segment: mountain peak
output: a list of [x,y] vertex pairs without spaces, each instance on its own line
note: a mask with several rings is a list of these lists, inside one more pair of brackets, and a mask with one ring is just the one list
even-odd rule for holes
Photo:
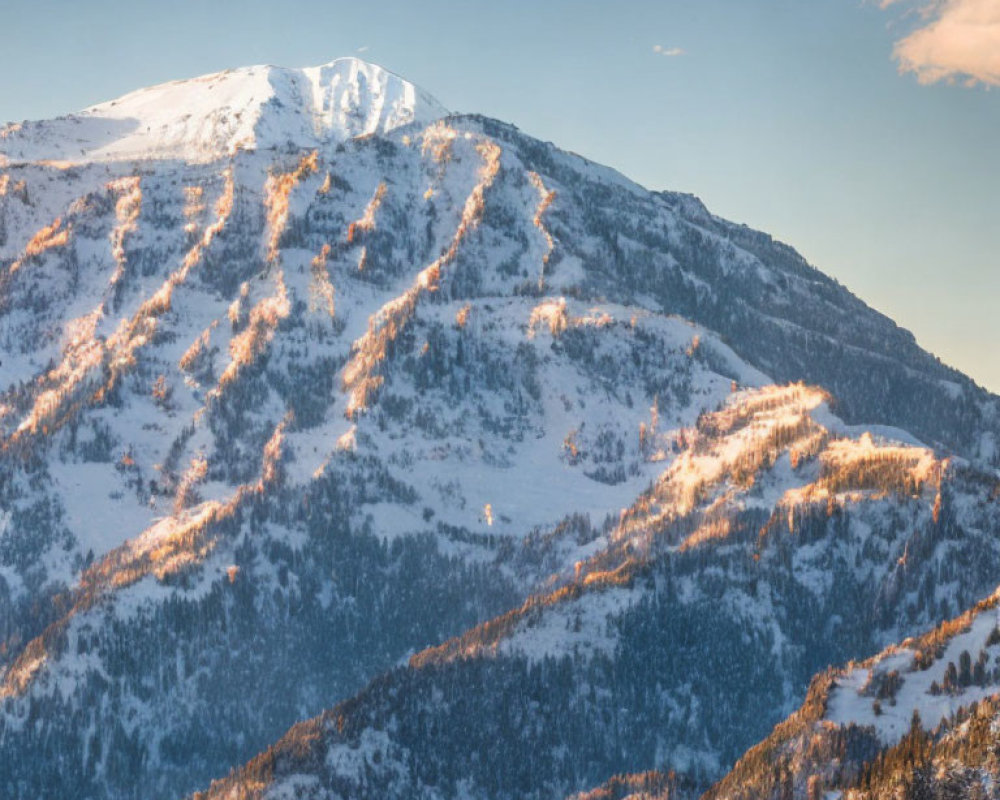
[[152,86],[53,120],[15,124],[0,129],[0,163],[49,160],[75,162],[144,159],[175,159],[192,162],[211,161],[241,149],[264,149],[288,144],[307,147],[367,134],[380,134],[412,122],[429,122],[449,113],[436,99],[411,83],[381,67],[350,56],[317,67],[287,68],[268,65],[250,66]]

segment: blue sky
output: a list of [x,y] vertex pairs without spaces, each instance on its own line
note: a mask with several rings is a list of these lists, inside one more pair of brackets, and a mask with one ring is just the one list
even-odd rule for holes
[[515,123],[527,132],[616,168],[648,187],[688,191],[700,196],[714,213],[765,230],[795,247],[815,265],[914,332],[920,343],[996,392],[1000,386],[1000,0],[672,0],[591,3],[586,0],[367,2],[279,0],[141,2],[0,0],[4,44],[0,51],[0,122],[54,116],[158,82],[256,63],[307,66],[354,54],[380,64],[421,85],[453,110],[482,113]]

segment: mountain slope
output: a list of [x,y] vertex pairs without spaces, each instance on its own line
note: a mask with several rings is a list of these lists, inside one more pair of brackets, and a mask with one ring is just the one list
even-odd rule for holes
[[[811,674],[832,663],[866,655],[983,597],[996,583],[992,487],[999,400],[917,348],[911,337],[768,237],[713,217],[692,197],[647,191],[610,171],[482,117],[448,117],[427,95],[377,68],[349,60],[307,71],[251,68],[137,93],[86,117],[6,129],[0,149],[0,415],[0,764],[0,793],[14,797],[168,797],[195,790],[251,757],[293,725],[343,701],[350,742],[382,735],[402,697],[408,733],[376,772],[384,788],[406,758],[441,773],[418,778],[447,797],[468,740],[437,752],[415,750],[410,733],[467,731],[481,679],[497,688],[481,701],[518,710],[502,730],[483,726],[484,742],[529,724],[511,777],[467,762],[472,789],[488,797],[585,789],[619,771],[676,765],[697,785],[715,777],[801,700]],[[346,751],[343,769],[329,775],[355,790],[369,768]],[[747,727],[723,715],[727,696],[760,710]],[[570,698],[592,689],[572,726],[560,722]],[[146,119],[150,129],[103,127],[113,119]],[[694,674],[711,657],[725,679]],[[416,697],[446,698],[422,717]],[[325,729],[315,747],[342,744]]]
[[988,796],[998,774],[995,741],[1000,685],[1000,631],[997,614],[997,593],[923,636],[908,639],[863,662],[828,671],[814,680],[807,703],[737,764],[736,769],[708,793],[705,798],[761,798],[790,796],[818,796],[827,791],[859,798],[950,796],[963,797]]
[[[558,588],[442,646],[427,650],[313,721],[296,726],[273,748],[213,787],[207,796],[290,797],[546,797],[566,795],[620,772],[653,767],[684,773],[683,786],[702,787],[745,749],[755,731],[763,733],[797,702],[811,672],[847,653],[864,654],[936,617],[942,607],[987,594],[1000,560],[993,534],[1000,519],[997,507],[979,502],[979,476],[961,467],[936,462],[925,449],[839,437],[818,393],[794,387],[750,392],[704,418],[673,465],[607,534],[607,544]],[[947,578],[962,573],[960,586]]]

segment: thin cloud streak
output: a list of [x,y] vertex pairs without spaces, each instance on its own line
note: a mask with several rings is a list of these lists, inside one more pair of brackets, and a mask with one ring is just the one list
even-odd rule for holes
[[657,44],[653,46],[653,52],[666,57],[677,57],[686,55],[686,51],[684,49],[677,47],[666,48],[661,45]]

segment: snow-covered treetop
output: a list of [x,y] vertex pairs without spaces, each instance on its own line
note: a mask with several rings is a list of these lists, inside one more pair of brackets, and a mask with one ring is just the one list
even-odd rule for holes
[[0,164],[30,161],[109,161],[150,158],[205,162],[227,155],[238,149],[261,149],[289,144],[305,147],[367,134],[379,134],[412,122],[428,123],[449,112],[428,93],[387,70],[355,58],[340,58],[322,66],[297,69],[268,66],[246,67],[150,87],[54,120],[13,124],[0,129]]

